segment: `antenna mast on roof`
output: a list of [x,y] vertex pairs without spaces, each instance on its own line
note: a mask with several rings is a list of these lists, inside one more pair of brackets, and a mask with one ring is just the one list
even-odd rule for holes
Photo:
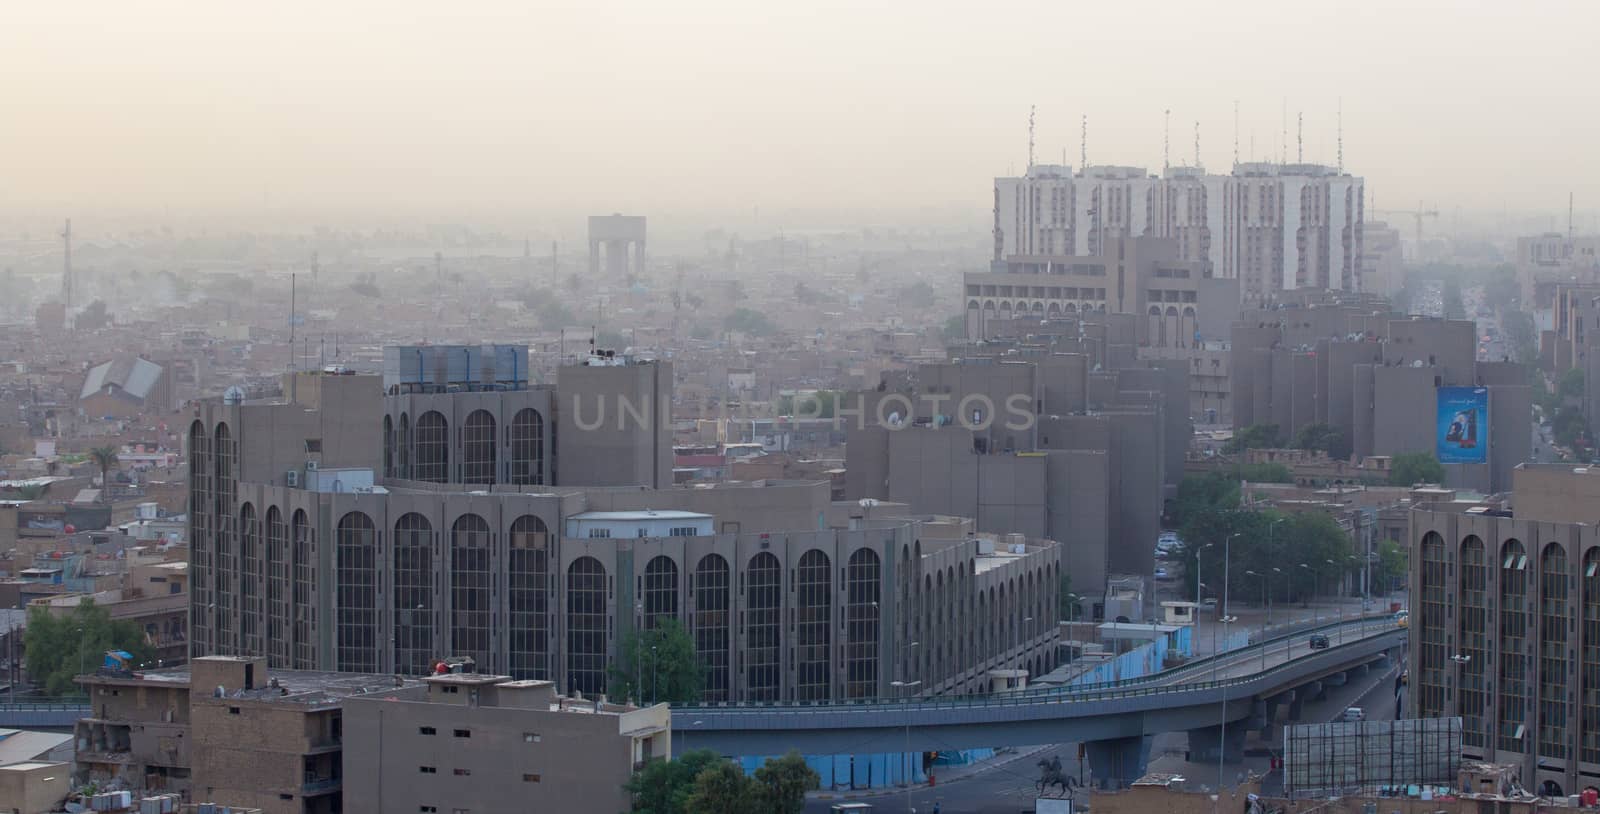
[[1080,140],[1080,173],[1087,165],[1086,150],[1087,128],[1087,115],[1083,114],[1081,119]]
[[289,319],[290,335],[289,340],[289,344],[291,352],[290,369],[292,371],[296,369],[296,362],[294,353],[295,327],[296,281],[297,275],[291,272],[291,305]]
[[1170,143],[1170,109],[1164,110],[1164,129],[1163,152],[1163,164],[1164,174],[1170,167],[1169,155]]
[[1234,122],[1233,145],[1233,163],[1235,168],[1239,165],[1239,102],[1236,98],[1234,102]]
[[1194,125],[1194,164],[1197,169],[1201,167],[1200,148],[1200,124],[1197,120]]
[[1030,172],[1033,167],[1035,162],[1035,106],[1030,105],[1030,111],[1028,121],[1028,156],[1027,167]]
[[1303,163],[1303,112],[1297,112],[1297,163]]
[[1336,131],[1337,135],[1337,162],[1339,174],[1343,175],[1343,156],[1342,133],[1342,97],[1340,97],[1338,102]]
[[63,290],[65,313],[70,315],[72,300],[72,230],[70,217],[65,223],[64,231],[60,235],[63,241],[64,251],[63,280]]

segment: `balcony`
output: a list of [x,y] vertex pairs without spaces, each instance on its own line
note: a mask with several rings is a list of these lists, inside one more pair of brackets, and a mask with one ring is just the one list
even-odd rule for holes
[[302,794],[307,796],[332,792],[340,790],[342,783],[342,777],[322,777],[311,774],[307,774],[302,785]]

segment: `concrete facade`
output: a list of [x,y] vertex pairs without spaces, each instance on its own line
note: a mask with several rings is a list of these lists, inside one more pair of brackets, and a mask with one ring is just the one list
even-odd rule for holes
[[1600,565],[1600,537],[1594,524],[1594,508],[1600,500],[1600,474],[1583,467],[1529,464],[1516,469],[1510,504],[1437,503],[1417,506],[1410,514],[1412,616],[1409,628],[1411,655],[1410,707],[1418,717],[1461,715],[1464,721],[1463,750],[1467,758],[1517,764],[1529,790],[1565,795],[1600,783],[1600,748],[1592,734],[1600,730]]
[[1364,181],[1332,166],[1257,162],[1238,164],[1229,175],[1209,174],[1200,168],[1174,167],[1160,178],[1137,167],[1091,166],[1075,172],[1066,165],[1033,165],[1024,176],[994,179],[994,260],[999,261],[1014,255],[1096,255],[1118,238],[1146,236],[1175,239],[1181,259],[1206,263],[1214,277],[1239,280],[1239,294],[1247,301],[1259,302],[1283,290],[1306,288],[1357,290],[1362,252]]
[[623,788],[638,763],[671,756],[670,713],[665,705],[642,708],[557,696],[550,681],[515,681],[506,676],[466,673],[424,678],[425,688],[410,688],[373,697],[348,699],[344,704],[345,777],[344,810],[350,814],[380,814],[396,810],[496,812],[523,811],[627,811],[632,804]]

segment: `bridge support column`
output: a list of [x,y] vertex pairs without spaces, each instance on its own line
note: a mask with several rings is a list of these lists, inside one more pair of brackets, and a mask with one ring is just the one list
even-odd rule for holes
[[1304,718],[1304,705],[1309,700],[1316,700],[1322,690],[1321,682],[1312,682],[1293,691],[1293,699],[1289,706],[1286,722],[1301,722]]
[[1293,697],[1290,692],[1265,699],[1261,726],[1259,728],[1259,735],[1262,740],[1270,740],[1273,733],[1273,728],[1281,705]]
[[1347,671],[1346,675],[1349,680],[1358,680],[1366,675],[1369,671],[1368,665],[1362,664]]
[[1322,680],[1322,684],[1326,687],[1335,687],[1344,686],[1347,682],[1347,673],[1342,672],[1329,675]]
[[1188,738],[1189,748],[1188,761],[1194,763],[1215,763],[1219,759],[1219,748],[1223,751],[1221,756],[1224,763],[1237,763],[1242,759],[1244,743],[1248,729],[1242,722],[1226,726],[1225,738],[1220,725],[1188,730]]
[[1085,743],[1089,765],[1093,776],[1093,781],[1098,787],[1108,790],[1126,788],[1146,773],[1151,742],[1151,736],[1131,736]]

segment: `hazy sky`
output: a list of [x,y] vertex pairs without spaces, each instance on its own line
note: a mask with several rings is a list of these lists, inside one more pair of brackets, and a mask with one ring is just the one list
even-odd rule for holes
[[1234,100],[1242,106],[1241,152],[1265,157],[1278,151],[1281,110],[1287,98],[1291,159],[1297,112],[1304,111],[1306,160],[1335,161],[1335,112],[1342,97],[1346,167],[1366,176],[1382,208],[1425,200],[1446,208],[1564,210],[1569,189],[1585,212],[1600,208],[1600,96],[1593,47],[1600,2],[1304,2],[1216,0],[1209,2],[698,2],[267,2],[11,2],[0,17],[0,205],[10,210],[98,205],[185,209],[259,206],[426,210],[494,206],[529,212],[873,208],[907,219],[923,208],[988,207],[992,176],[1024,168],[1029,104],[1037,104],[1039,160],[1078,162],[1079,116],[1088,114],[1090,162],[1162,166],[1162,110],[1172,109],[1172,163],[1193,162],[1195,120],[1200,120],[1203,162],[1224,170],[1232,160]]

